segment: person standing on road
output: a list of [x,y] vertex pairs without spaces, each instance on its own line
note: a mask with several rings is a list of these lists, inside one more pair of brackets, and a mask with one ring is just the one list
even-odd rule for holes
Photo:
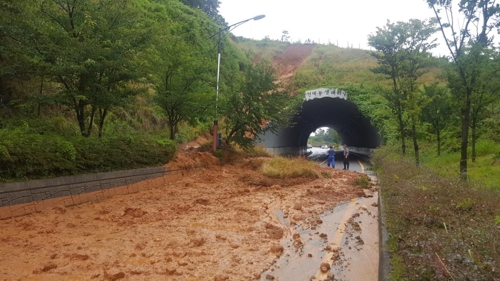
[[343,153],[344,157],[343,161],[344,169],[342,170],[349,170],[349,151],[346,144],[344,144],[343,147]]
[[330,167],[330,164],[332,168],[335,168],[335,149],[334,151],[333,146],[330,146],[330,149],[328,151],[327,156],[328,154],[327,166]]

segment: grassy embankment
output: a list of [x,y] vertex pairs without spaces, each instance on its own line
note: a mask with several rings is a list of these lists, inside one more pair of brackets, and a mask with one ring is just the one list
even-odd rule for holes
[[500,276],[500,198],[500,185],[498,179],[500,172],[500,162],[498,158],[499,147],[487,142],[478,145],[478,158],[469,167],[470,182],[466,183],[458,181],[458,163],[459,155],[455,153],[446,153],[440,157],[422,154],[423,164],[419,167],[415,166],[413,159],[401,157],[393,152],[398,149],[382,148],[377,151],[374,158],[381,188],[385,210],[386,224],[389,235],[388,249],[390,253],[392,269],[390,280],[499,280]]

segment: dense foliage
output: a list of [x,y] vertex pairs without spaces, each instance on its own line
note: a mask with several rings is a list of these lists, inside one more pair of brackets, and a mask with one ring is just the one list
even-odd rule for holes
[[[0,117],[8,121],[0,124],[4,138],[0,140],[3,156],[1,165],[9,168],[7,178],[31,178],[99,171],[165,163],[171,157],[160,151],[152,156],[153,151],[161,148],[155,140],[158,135],[168,135],[171,140],[184,143],[200,134],[210,132],[213,118],[220,118],[226,144],[252,147],[254,136],[263,131],[263,124],[270,122],[276,126],[285,126],[287,118],[296,107],[294,100],[286,99],[290,95],[284,90],[277,91],[276,79],[271,63],[262,61],[257,63],[233,42],[234,38],[225,34],[220,39],[222,55],[220,67],[219,101],[216,101],[217,37],[219,26],[227,25],[218,13],[219,1],[139,0],[120,0],[76,1],[54,0],[44,1],[8,0],[1,3],[0,22]],[[77,126],[68,126],[67,131],[48,126],[35,131],[17,128],[14,124],[32,123],[33,118],[69,122]],[[40,170],[34,169],[32,163],[16,153],[23,149],[27,150],[27,157],[40,163]],[[54,160],[46,159],[46,154],[54,154]],[[27,142],[41,144],[27,148]],[[89,146],[94,146],[95,153],[88,150]],[[142,159],[148,155],[151,160]]]
[[140,168],[161,165],[171,160],[176,150],[176,144],[165,136],[136,135],[121,135],[98,138],[83,138],[76,135],[72,136],[50,133],[38,132],[35,121],[35,126],[31,127],[26,121],[19,125],[0,129],[0,181],[6,181],[45,178],[88,173]]

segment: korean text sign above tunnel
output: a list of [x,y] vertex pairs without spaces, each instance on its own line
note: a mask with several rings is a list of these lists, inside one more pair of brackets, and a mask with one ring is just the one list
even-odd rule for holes
[[305,99],[307,100],[311,100],[311,99],[328,97],[333,98],[338,98],[346,100],[347,98],[347,94],[345,91],[338,89],[318,88],[320,89],[309,90],[305,92]]

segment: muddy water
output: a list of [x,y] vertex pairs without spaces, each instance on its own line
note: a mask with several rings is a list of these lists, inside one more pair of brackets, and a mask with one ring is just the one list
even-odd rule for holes
[[[332,209],[325,212],[319,216],[320,223],[315,226],[306,223],[315,218],[308,218],[303,223],[292,226],[281,211],[275,211],[275,215],[282,224],[290,229],[291,237],[287,237],[283,242],[284,251],[282,255],[273,265],[261,275],[260,280],[334,280],[377,280],[378,274],[378,232],[376,196],[365,198],[358,198],[338,205]],[[329,265],[321,271],[321,266]]]

